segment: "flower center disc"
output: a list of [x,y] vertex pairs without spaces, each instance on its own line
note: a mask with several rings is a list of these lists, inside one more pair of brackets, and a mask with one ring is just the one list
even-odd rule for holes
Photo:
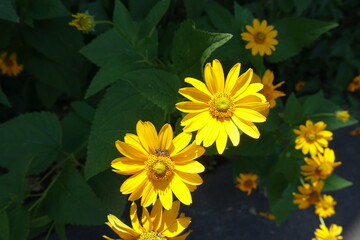
[[137,240],[166,240],[166,237],[165,237],[159,233],[155,232],[151,231],[153,232],[150,232],[142,233],[140,236]]
[[255,37],[255,42],[257,43],[261,43],[259,44],[264,43],[265,39],[265,34],[264,34],[260,32],[256,34]]
[[318,202],[320,198],[320,196],[318,192],[314,191],[313,192],[309,194],[308,202],[311,204],[314,204]]
[[320,172],[322,175],[327,176],[331,174],[333,170],[333,168],[330,164],[325,162],[326,163],[321,163],[318,168]]
[[251,180],[247,180],[244,182],[244,186],[249,189],[251,189],[253,186],[253,181]]
[[307,137],[310,141],[314,141],[316,138],[315,134],[308,134]]
[[160,153],[154,153],[156,154],[149,155],[148,159],[145,163],[145,168],[147,172],[149,179],[157,181],[170,179],[169,178],[173,175],[174,169],[174,164],[173,162],[168,155],[163,153],[159,154]]
[[230,117],[232,116],[233,108],[233,103],[229,95],[225,93],[218,93],[209,103],[209,110],[212,116],[214,117],[221,118],[225,118]]

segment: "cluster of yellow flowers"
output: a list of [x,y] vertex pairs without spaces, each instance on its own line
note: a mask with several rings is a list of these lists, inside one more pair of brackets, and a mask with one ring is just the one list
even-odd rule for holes
[[23,65],[17,63],[17,57],[16,53],[12,53],[10,54],[6,52],[2,52],[0,55],[0,66],[1,72],[3,75],[7,75],[11,77],[13,76],[17,76],[22,72],[24,68]]
[[[306,209],[312,205],[315,205],[315,212],[320,218],[322,223],[319,229],[316,229],[315,233],[316,237],[312,240],[339,239],[343,239],[340,235],[343,228],[333,223],[328,230],[322,219],[329,217],[335,214],[335,208],[336,202],[332,196],[321,193],[324,186],[324,180],[331,175],[335,167],[339,166],[341,162],[335,162],[335,154],[333,150],[328,147],[328,141],[332,140],[333,133],[331,131],[325,130],[327,125],[324,122],[320,121],[314,124],[311,120],[307,120],[305,125],[300,125],[299,129],[293,129],[294,133],[298,135],[295,140],[295,149],[301,149],[303,154],[307,156],[304,157],[305,165],[301,165],[302,174],[305,178],[305,180],[301,179],[302,185],[298,187],[299,193],[294,193],[294,198],[293,202],[298,205],[298,209]],[[305,183],[306,180],[310,182]],[[306,155],[310,153],[310,156]]]

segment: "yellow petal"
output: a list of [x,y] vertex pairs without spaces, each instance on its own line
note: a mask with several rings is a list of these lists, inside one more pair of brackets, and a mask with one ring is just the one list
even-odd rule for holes
[[251,122],[241,119],[237,116],[234,114],[232,117],[232,119],[233,121],[240,130],[249,136],[256,139],[260,137],[260,134],[256,126]]
[[165,150],[169,150],[172,144],[173,136],[173,132],[172,128],[170,124],[165,124],[161,129],[158,136],[159,141],[158,145],[161,149]]
[[208,95],[193,87],[185,87],[187,88],[183,88],[179,89],[179,93],[191,101],[198,102],[208,103],[211,99]]
[[136,126],[136,131],[138,136],[141,143],[144,148],[149,153],[154,153],[157,148],[158,148],[157,144],[158,142],[158,138],[156,130],[154,126],[151,122],[145,121],[147,122],[138,121],[137,125]]
[[156,199],[157,194],[156,193],[152,184],[152,182],[148,181],[146,181],[142,194],[141,202],[141,206],[146,207],[152,204]]
[[204,182],[203,181],[199,174],[198,174],[176,171],[174,174],[178,176],[184,183],[191,185],[200,185]]
[[205,112],[197,113],[190,113],[185,116],[181,122],[181,126],[185,126],[183,130],[183,131],[187,132],[191,132],[196,131],[204,127],[212,118],[212,117],[209,111],[203,111]]
[[242,98],[246,96],[254,94],[258,92],[262,89],[263,89],[264,85],[260,83],[251,83],[241,94],[237,94],[234,96],[234,100],[235,102],[240,100]]
[[163,221],[162,222],[163,216],[162,206],[161,203],[159,199],[157,199],[157,200],[152,208],[151,213],[151,217],[153,225],[153,229],[159,232],[160,232],[164,229],[161,228]]
[[120,191],[124,194],[128,194],[133,192],[137,188],[142,188],[142,187],[147,179],[147,176],[145,171],[143,171],[138,174],[133,175],[124,181],[120,188]]
[[148,211],[144,206],[142,209],[142,213],[141,222],[144,228],[144,229],[148,231],[153,229],[153,228],[150,215]]
[[169,181],[165,181],[166,180],[162,181],[153,182],[155,190],[157,191],[159,198],[163,207],[168,210],[169,209],[172,207],[173,198],[171,189],[169,185],[170,184]]
[[234,87],[235,86],[238,79],[239,73],[240,73],[241,65],[239,62],[232,67],[227,76],[225,86],[225,92],[227,93],[231,93],[231,91]]
[[121,174],[127,175],[131,175],[144,170],[145,166],[143,161],[138,161],[126,158],[127,157],[121,157],[123,158],[118,158],[114,159],[111,163],[111,167],[115,169],[114,172]]
[[181,111],[187,113],[197,113],[201,112],[206,111],[209,109],[209,105],[204,103],[196,102],[192,102],[188,101],[186,102],[182,102],[176,103],[176,108]]
[[234,112],[235,115],[244,120],[254,122],[262,122],[266,121],[266,117],[265,117],[261,114],[258,112],[251,109],[245,108],[236,108]]
[[190,205],[192,202],[192,200],[190,192],[186,185],[181,180],[177,175],[176,176],[175,174],[170,183],[170,186],[174,194],[182,203],[186,205]]
[[219,134],[216,140],[216,145],[218,153],[221,154],[223,153],[226,147],[227,141],[227,134],[224,123],[222,124],[220,129]]
[[193,78],[188,77],[183,80],[187,83],[191,84],[194,87],[199,90],[203,93],[207,95],[208,97],[212,98],[212,95],[205,84],[202,82],[198,80]]
[[182,163],[183,164],[179,163],[175,164],[175,169],[182,172],[193,173],[200,173],[204,171],[205,169],[203,165],[197,161],[188,161],[190,162]]
[[189,225],[191,221],[191,218],[189,217],[183,217],[185,218],[180,218],[175,220],[175,222],[171,225],[167,227],[169,228],[165,230],[162,234],[169,238],[175,237],[183,232]]
[[192,137],[192,133],[182,132],[173,139],[173,143],[174,147],[173,151],[171,151],[170,156],[174,156],[172,155],[176,154],[182,150],[190,143]]
[[238,129],[235,124],[234,124],[232,120],[228,121],[224,121],[224,123],[227,134],[229,137],[233,145],[234,146],[238,146],[240,142],[240,134]]
[[204,72],[204,77],[206,85],[207,88],[212,95],[216,94],[217,93],[216,88],[216,80],[212,74],[212,68],[210,63],[208,63],[205,65]]
[[239,76],[236,82],[231,90],[231,95],[233,96],[233,100],[234,99],[244,91],[247,89],[252,79],[253,73],[253,71],[250,67],[247,71]]
[[127,143],[120,141],[116,141],[115,144],[116,147],[119,152],[126,157],[130,159],[133,159],[139,161],[139,160],[143,160],[143,161],[147,160],[147,156],[140,152],[135,148],[131,145]]
[[133,227],[136,232],[141,232],[139,233],[143,232],[143,228],[140,224],[137,214],[137,206],[135,202],[134,201],[131,205],[130,212],[130,216],[131,222]]
[[205,149],[202,147],[197,145],[194,140],[194,142],[192,143],[183,150],[180,152],[171,156],[171,158],[174,162],[179,163],[184,163],[195,159],[201,156],[205,153]]
[[205,127],[199,130],[196,136],[196,144],[200,145],[203,140],[203,145],[206,147],[211,146],[217,138],[218,136],[221,125],[221,122],[217,120],[218,119],[212,117]]
[[221,64],[219,60],[215,59],[212,62],[212,66],[211,70],[213,82],[215,87],[215,93],[219,92],[223,92],[224,88],[224,83],[225,81],[224,76],[224,72]]

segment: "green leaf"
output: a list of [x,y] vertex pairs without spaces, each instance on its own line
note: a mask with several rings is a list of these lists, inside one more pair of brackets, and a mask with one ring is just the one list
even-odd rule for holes
[[29,216],[28,209],[20,205],[17,205],[17,206],[9,210],[8,213],[10,225],[10,237],[9,239],[23,240],[27,240],[28,239],[29,231]]
[[115,0],[115,4],[113,18],[114,23],[118,25],[122,30],[123,34],[122,35],[128,42],[133,43],[134,43],[137,38],[138,31],[139,29],[139,25],[135,22],[134,22],[127,9],[120,0]]
[[187,18],[191,19],[195,19],[201,16],[201,15],[209,1],[210,0],[199,0],[195,1],[191,0],[183,0],[185,9],[186,9],[186,14]]
[[312,0],[294,0],[294,2],[296,9],[297,15],[300,15],[310,4]]
[[325,181],[325,185],[324,186],[323,191],[333,191],[342,189],[350,186],[354,184],[353,183],[343,178],[333,174],[332,175],[328,177]]
[[303,112],[303,108],[301,104],[297,98],[296,98],[294,93],[291,93],[288,99],[287,100],[285,107],[285,112],[284,121],[290,124],[294,124],[301,123],[303,120],[304,115]]
[[85,178],[88,179],[110,167],[110,162],[115,158],[120,156],[115,147],[114,144],[116,140],[122,140],[124,135],[130,132],[134,133],[136,124],[138,120],[148,120],[152,122],[157,126],[160,121],[162,124],[161,117],[163,116],[163,112],[146,99],[126,81],[120,81],[109,88],[109,89],[96,111],[89,139],[87,158],[85,165]]
[[0,210],[0,240],[10,240],[10,229],[8,216],[6,211],[4,210]]
[[49,109],[54,105],[56,101],[62,94],[62,92],[56,88],[48,85],[42,81],[36,81],[35,86],[36,92],[43,105],[48,109]]
[[188,21],[181,24],[179,30],[175,34],[174,40],[173,42],[172,59],[176,70],[181,79],[185,77],[194,77],[200,78],[202,75],[202,69],[204,64],[207,59],[211,54],[216,49],[224,44],[230,39],[232,38],[232,35],[227,33],[212,33],[195,29],[193,22]]
[[205,10],[211,21],[214,26],[218,29],[222,30],[229,29],[229,28],[233,23],[233,17],[229,10],[225,8],[220,4],[216,2],[210,2],[212,3],[208,4]]
[[170,0],[160,0],[155,5],[149,12],[148,14],[144,20],[140,28],[139,36],[142,37],[151,37],[158,23],[164,15],[166,12],[170,4]]
[[333,22],[328,22],[315,20],[311,19],[301,18],[285,18],[274,22],[275,28],[278,32],[278,36],[276,38],[280,44],[276,45],[276,49],[268,59],[271,62],[279,62],[296,55],[303,48],[309,45],[318,38],[324,33],[339,25]]
[[0,125],[0,135],[2,136],[0,140],[0,151],[1,165],[9,169],[15,169],[29,161],[29,158],[35,157],[30,166],[29,172],[32,174],[42,172],[54,161],[59,158],[61,146],[62,130],[59,122],[57,118],[54,114],[46,112],[42,112],[38,113],[29,113],[21,115]]
[[65,223],[85,225],[92,225],[103,224],[106,219],[107,212],[103,205],[81,175],[71,164],[67,164],[58,176],[55,181],[49,189],[43,201],[45,211],[51,218],[60,223]]
[[6,95],[3,91],[2,87],[0,85],[0,103],[8,107],[11,107],[11,105]]
[[32,18],[34,19],[41,20],[59,17],[62,16],[68,15],[70,14],[63,4],[60,0],[30,0],[32,1],[27,1],[29,2],[29,6],[26,10],[26,14]]
[[65,230],[65,224],[59,223],[55,223],[55,231],[60,240],[67,240],[67,238]]
[[175,105],[177,101],[178,90],[180,87],[180,81],[177,75],[162,70],[156,69],[141,69],[141,70],[130,72],[124,75],[123,79],[128,80],[133,87],[135,89],[141,93],[141,95],[159,107],[163,109],[167,113],[172,113],[175,109]]
[[19,22],[19,18],[11,2],[11,0],[3,0],[1,1],[0,2],[0,19],[2,19],[14,22]]

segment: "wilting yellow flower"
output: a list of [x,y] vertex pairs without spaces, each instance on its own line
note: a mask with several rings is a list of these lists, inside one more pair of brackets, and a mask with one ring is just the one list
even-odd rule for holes
[[94,17],[90,15],[87,13],[78,13],[71,16],[75,18],[75,19],[70,22],[69,23],[70,26],[73,26],[77,28],[78,30],[86,32],[93,31],[95,26],[95,24]]
[[306,165],[301,166],[302,174],[307,177],[304,179],[308,180],[308,179],[314,182],[318,181],[320,179],[325,179],[330,175],[331,175],[335,167],[339,166],[342,162],[335,162],[335,155],[333,150],[328,148],[326,148],[324,152],[324,154],[318,153],[310,158],[306,157],[304,159],[306,163]]
[[247,192],[248,195],[250,195],[252,191],[252,190],[257,188],[257,184],[256,182],[258,178],[259,177],[255,174],[250,173],[246,174],[242,174],[242,172],[236,179],[238,183],[235,187],[239,188],[242,191]]
[[266,212],[260,212],[259,215],[266,218],[270,220],[275,220],[275,216],[273,214]]
[[258,52],[262,57],[264,54],[271,55],[273,50],[275,52],[275,47],[279,42],[275,38],[278,34],[277,30],[273,30],[275,26],[271,25],[267,26],[267,22],[268,21],[264,20],[260,23],[259,19],[254,18],[253,21],[253,26],[249,25],[245,26],[248,32],[241,33],[242,40],[249,41],[245,47],[247,49],[251,49],[252,55],[256,55]]
[[306,83],[304,81],[300,81],[296,83],[295,87],[295,91],[299,92],[300,91],[301,91],[303,87],[304,87]]
[[295,149],[301,149],[303,154],[307,154],[310,152],[311,155],[315,155],[318,152],[323,153],[325,148],[328,146],[328,141],[333,139],[332,138],[333,133],[330,131],[324,130],[327,125],[322,121],[317,122],[314,126],[313,121],[307,120],[305,126],[300,124],[300,129],[293,129],[294,133],[298,135],[295,140]]
[[281,85],[285,83],[285,81],[283,81],[275,85],[273,85],[274,77],[274,73],[270,70],[266,70],[263,76],[261,81],[260,77],[255,73],[254,72],[253,77],[252,81],[256,83],[262,83],[265,87],[259,92],[265,96],[270,105],[270,109],[276,106],[276,101],[274,101],[278,98],[286,95],[284,92],[276,90],[275,89],[279,88]]
[[202,184],[202,178],[197,174],[204,171],[204,166],[198,162],[193,160],[203,155],[205,151],[203,147],[196,145],[195,140],[189,145],[192,137],[192,133],[181,133],[173,139],[173,130],[169,124],[165,124],[157,135],[155,127],[151,122],[146,122],[138,121],[136,128],[137,135],[128,133],[124,138],[124,142],[117,140],[115,144],[118,151],[126,157],[117,158],[112,161],[111,165],[116,173],[132,176],[125,180],[119,190],[124,194],[131,194],[128,201],[134,201],[141,198],[141,205],[146,207],[155,201],[158,195],[165,209],[170,209],[173,201],[173,194],[184,204],[188,205],[192,203],[192,198],[190,193],[196,189],[196,186]]
[[349,135],[355,136],[360,134],[360,128],[356,128],[348,133],[351,134]]
[[204,74],[206,85],[202,82],[193,78],[185,78],[185,81],[193,86],[179,89],[179,93],[191,101],[181,102],[176,104],[176,108],[183,112],[188,113],[181,122],[181,126],[185,126],[183,131],[188,132],[197,131],[196,138],[196,142],[199,146],[202,142],[205,147],[210,147],[216,140],[217,153],[222,154],[226,147],[228,135],[234,147],[238,145],[240,141],[240,134],[238,128],[243,132],[253,138],[259,138],[260,134],[253,122],[264,122],[267,118],[259,112],[269,109],[269,106],[263,94],[257,93],[263,88],[263,84],[257,83],[251,83],[253,73],[252,69],[248,69],[246,72],[239,76],[240,70],[240,63],[235,64],[229,72],[225,82],[223,69],[221,63],[217,60],[213,60],[212,65],[208,62],[205,67]]
[[350,119],[350,113],[349,115],[348,111],[337,111],[336,114],[336,118],[341,121],[344,122],[348,121],[349,117]]
[[23,65],[17,63],[17,57],[16,53],[12,53],[9,55],[5,52],[4,52],[0,54],[0,68],[3,75],[13,76],[17,76],[22,72],[24,68]]
[[315,204],[320,200],[320,194],[322,190],[324,185],[324,181],[318,181],[318,182],[310,184],[307,183],[302,186],[298,186],[298,191],[301,193],[293,193],[294,197],[293,203],[299,205],[298,208],[301,209],[305,209],[309,207],[310,205]]
[[353,81],[349,83],[347,87],[347,89],[349,92],[353,92],[359,89],[360,89],[360,75],[358,75],[352,80]]
[[314,240],[340,240],[344,238],[340,235],[342,232],[342,227],[332,223],[329,229],[324,225],[320,225],[320,228],[316,229],[314,235],[315,233],[316,238],[311,239]]
[[[142,216],[140,220],[137,215],[137,205],[133,202],[130,209],[130,217],[132,225],[132,228],[123,223],[123,222],[113,215],[108,215],[108,222],[105,223],[123,240],[184,240],[190,233],[190,231],[184,234],[180,235],[188,226],[191,221],[191,217],[186,217],[183,213],[179,215],[180,201],[173,202],[171,210],[163,210],[160,201],[156,201],[155,205],[153,206],[150,215],[146,208],[142,208]],[[116,240],[103,235],[104,238],[110,240]]]
[[315,213],[319,216],[323,218],[326,218],[331,216],[335,214],[335,211],[334,206],[337,204],[333,197],[329,195],[322,195],[319,201],[315,205]]

